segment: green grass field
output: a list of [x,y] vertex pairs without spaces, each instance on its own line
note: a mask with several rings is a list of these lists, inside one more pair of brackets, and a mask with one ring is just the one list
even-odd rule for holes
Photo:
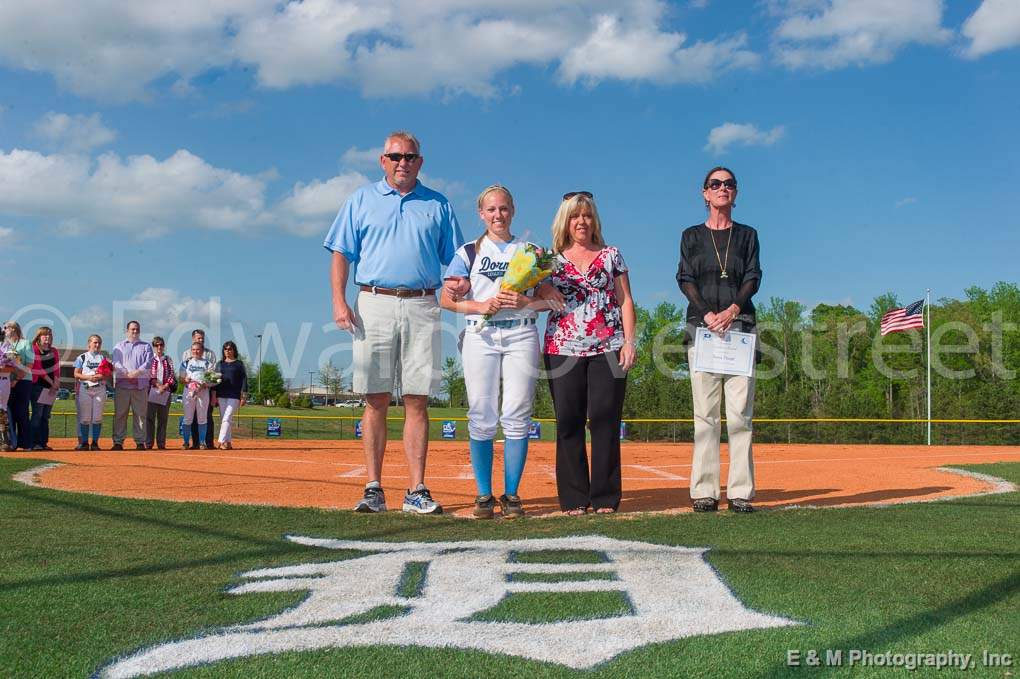
[[[645,515],[483,522],[390,513],[374,517],[345,512],[124,500],[26,487],[9,479],[13,473],[37,465],[35,461],[0,459],[0,675],[7,677],[87,677],[114,658],[146,646],[272,615],[304,598],[300,592],[231,595],[223,592],[246,570],[358,556],[353,552],[326,552],[284,540],[286,534],[380,541],[428,541],[533,538],[592,534],[661,544],[711,547],[706,558],[746,607],[802,621],[805,625],[702,636],[640,647],[585,672],[514,657],[451,649],[374,647],[286,653],[228,661],[178,672],[181,677],[624,677],[677,677],[890,676],[891,669],[786,667],[787,649],[863,649],[873,652],[959,652],[976,654],[978,666],[966,676],[1015,677],[1020,656],[1020,552],[1017,547],[1020,493],[894,507],[762,512],[754,515]],[[511,596],[477,619],[536,622],[627,615],[629,602],[611,594]],[[595,563],[597,552],[530,553],[530,562]],[[1012,670],[981,668],[981,651],[1013,654]],[[974,469],[1020,483],[1020,464],[996,464]],[[412,571],[400,584],[413,592],[427,575]],[[369,619],[403,614],[391,608],[369,612]],[[936,671],[920,669],[914,675],[934,676]]]

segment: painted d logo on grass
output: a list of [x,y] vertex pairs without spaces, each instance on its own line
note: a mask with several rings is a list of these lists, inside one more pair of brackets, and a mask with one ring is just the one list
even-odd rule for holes
[[[793,621],[752,611],[741,604],[702,557],[706,549],[667,546],[592,536],[528,540],[421,543],[386,543],[291,537],[292,542],[329,549],[373,552],[368,555],[346,560],[251,571],[241,575],[247,582],[231,588],[229,593],[308,591],[308,596],[300,604],[264,621],[224,628],[210,634],[149,648],[111,663],[98,674],[105,677],[132,677],[246,656],[339,647],[391,645],[474,649],[586,669],[624,652],[648,644],[698,635],[797,624]],[[599,601],[604,608],[570,616],[576,619],[554,621],[556,611],[542,606],[543,597],[560,605],[576,595]]]

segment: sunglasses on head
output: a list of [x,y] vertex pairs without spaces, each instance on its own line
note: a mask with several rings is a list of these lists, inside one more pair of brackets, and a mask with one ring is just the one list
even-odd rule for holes
[[594,198],[593,193],[589,191],[574,191],[563,194],[563,200],[565,201],[569,200],[574,197],[580,195],[585,197],[591,200]]
[[731,190],[737,189],[737,184],[735,180],[731,179],[724,180],[712,179],[706,183],[705,188],[712,190],[717,190],[722,187],[725,187]]
[[406,160],[408,162],[413,162],[420,158],[420,154],[416,153],[386,153],[382,155],[393,162],[398,163],[402,160]]

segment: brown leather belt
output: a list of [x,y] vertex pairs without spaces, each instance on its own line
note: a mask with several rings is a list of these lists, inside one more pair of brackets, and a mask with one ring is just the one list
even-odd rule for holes
[[393,296],[400,298],[423,297],[434,294],[436,289],[415,289],[393,288],[386,288],[375,286],[360,285],[360,290],[365,292]]

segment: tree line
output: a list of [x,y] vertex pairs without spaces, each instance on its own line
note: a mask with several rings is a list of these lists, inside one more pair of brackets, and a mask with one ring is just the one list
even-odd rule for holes
[[[905,305],[897,296],[889,292],[874,299],[866,311],[847,305],[820,304],[809,310],[799,302],[774,297],[756,306],[762,359],[757,369],[755,404],[756,440],[782,442],[923,443],[925,423],[767,423],[767,419],[820,418],[921,419],[927,418],[925,330],[909,330],[880,337],[880,319],[888,310]],[[964,299],[941,298],[931,304],[932,392],[932,419],[1020,419],[1020,287],[1002,281],[987,290],[975,286],[966,290]],[[637,307],[639,358],[629,374],[624,419],[691,419],[692,399],[686,353],[683,349],[684,308],[665,301],[650,309]],[[979,443],[1016,444],[1020,439],[1020,424],[934,424],[933,443]],[[631,423],[630,437],[652,440],[693,440],[693,424]],[[463,379],[457,359],[449,358],[444,367],[443,387],[451,406],[467,407]],[[547,383],[541,378],[536,391],[535,418],[554,417]]]

